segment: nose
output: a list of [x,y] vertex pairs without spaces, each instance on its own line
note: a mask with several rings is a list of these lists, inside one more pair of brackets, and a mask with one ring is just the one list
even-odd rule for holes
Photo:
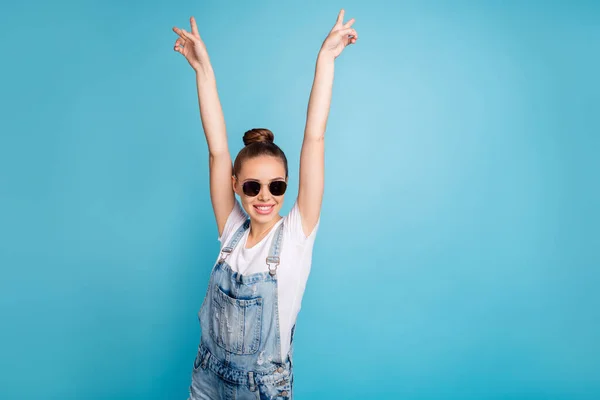
[[270,195],[270,192],[267,185],[261,185],[261,187],[260,191],[258,195],[258,199],[261,201],[265,201],[269,199]]

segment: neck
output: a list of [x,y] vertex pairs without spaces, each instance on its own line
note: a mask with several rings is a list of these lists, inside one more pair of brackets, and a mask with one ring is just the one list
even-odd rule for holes
[[251,220],[249,236],[252,239],[256,239],[264,237],[271,229],[282,217],[278,215],[273,220],[266,223],[261,223]]

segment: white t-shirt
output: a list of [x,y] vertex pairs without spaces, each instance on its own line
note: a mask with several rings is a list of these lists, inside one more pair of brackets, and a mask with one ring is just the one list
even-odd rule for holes
[[[311,266],[313,246],[320,219],[309,236],[304,236],[300,212],[296,201],[290,212],[274,225],[269,233],[258,243],[250,249],[245,248],[250,229],[247,229],[235,248],[227,258],[227,262],[233,270],[244,275],[248,275],[261,272],[268,272],[268,267],[265,261],[270,249],[274,233],[280,225],[284,222],[283,235],[280,250],[280,263],[277,267],[278,303],[279,310],[281,343],[281,353],[284,360],[290,350],[291,330],[296,321],[297,315],[301,307],[301,303]],[[221,249],[227,246],[235,233],[248,217],[236,197],[234,208],[228,218],[222,234],[218,239],[221,243]]]

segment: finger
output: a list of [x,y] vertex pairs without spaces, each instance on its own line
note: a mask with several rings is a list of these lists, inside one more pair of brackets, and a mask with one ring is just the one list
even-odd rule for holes
[[175,47],[182,50],[185,46],[186,41],[180,38],[179,37],[175,43],[174,47]]
[[177,34],[183,39],[188,39],[194,41],[194,39],[196,39],[191,33],[186,31],[186,30],[175,27],[174,26],[173,31]]
[[176,27],[173,27],[173,31],[178,35],[179,35],[181,39],[185,39],[184,35],[181,29]]
[[353,17],[352,19],[347,22],[347,23],[342,26],[345,28],[350,28],[353,24],[355,21],[355,20]]
[[339,35],[343,37],[351,36],[354,38],[358,38],[357,31],[352,28],[347,28],[339,31],[338,32]]
[[338,15],[338,17],[336,22],[336,26],[339,25],[341,25],[343,23],[344,15],[345,12],[344,9],[341,9]]
[[192,16],[190,19],[191,30],[193,35],[199,38],[200,37],[195,18]]
[[197,39],[193,34],[189,32],[184,29],[181,29],[182,34],[183,32],[184,38],[185,38],[190,40],[193,41],[196,39]]

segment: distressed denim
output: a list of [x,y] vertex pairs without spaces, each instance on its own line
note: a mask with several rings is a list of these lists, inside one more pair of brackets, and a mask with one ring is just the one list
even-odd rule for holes
[[204,301],[198,315],[201,327],[202,335],[193,368],[189,400],[235,399],[239,400],[252,399],[259,400],[292,399],[293,372],[292,367],[292,344],[289,353],[283,358],[281,353],[277,290],[277,269],[282,238],[282,223],[278,228],[272,240],[269,255],[266,261],[269,266],[269,272],[243,275],[232,270],[226,259],[233,249],[237,245],[250,224],[248,219],[237,231],[227,246],[223,247],[220,257],[212,271]]

